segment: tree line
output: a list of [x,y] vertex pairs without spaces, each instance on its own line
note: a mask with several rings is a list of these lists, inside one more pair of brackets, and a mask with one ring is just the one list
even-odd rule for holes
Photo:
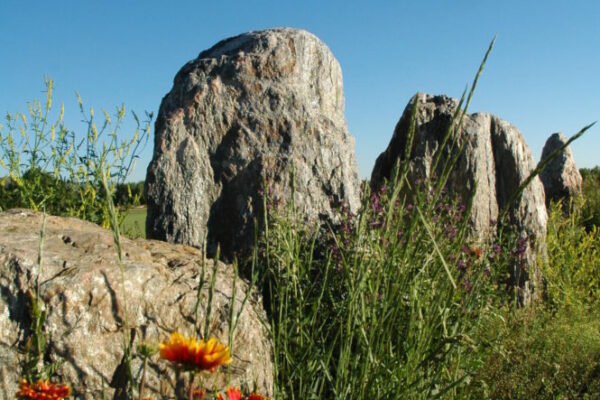
[[[32,203],[37,204],[42,204],[47,211],[56,215],[69,215],[69,210],[77,207],[81,204],[83,194],[89,194],[100,198],[104,196],[104,190],[98,185],[87,188],[83,185],[58,177],[51,173],[37,169],[29,169],[17,181],[8,176],[0,177],[0,209],[5,210],[12,208],[38,208],[32,207]],[[138,182],[115,183],[113,194],[113,201],[115,205],[123,209],[146,204],[146,198],[143,180]]]

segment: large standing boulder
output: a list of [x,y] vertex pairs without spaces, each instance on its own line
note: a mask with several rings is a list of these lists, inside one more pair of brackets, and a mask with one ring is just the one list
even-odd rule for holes
[[[458,107],[458,100],[445,96],[432,96],[419,93],[411,99],[395,129],[393,136],[386,150],[377,158],[371,179],[371,186],[375,189],[390,177],[397,161],[409,163],[409,178],[415,180],[424,177],[441,176],[440,168],[443,162],[438,163],[437,170],[432,171],[432,164],[435,153],[443,151],[442,161],[454,155],[456,150],[464,143],[464,151],[460,156],[449,177],[447,186],[451,194],[458,196],[466,203],[472,198],[471,226],[474,237],[480,239],[494,233],[494,224],[511,197],[535,167],[533,157],[519,130],[506,121],[487,113],[464,115],[461,128],[457,133],[458,145],[451,151],[449,145],[440,150],[443,138]],[[524,263],[529,268],[517,268],[515,279],[522,288],[530,287],[522,295],[529,296],[540,279],[535,260],[537,250],[544,250],[547,218],[543,186],[537,176],[527,187],[518,201],[509,207],[509,223],[516,225],[521,237],[527,239]],[[417,108],[415,136],[408,160],[403,160],[406,149],[412,111],[416,102]]]
[[[582,195],[582,177],[577,167],[570,147],[566,147],[555,159],[550,162],[540,174],[540,177],[544,187],[546,198],[546,205],[549,206],[551,201],[557,202],[562,201],[563,210],[568,213],[571,201]],[[562,133],[554,133],[548,139],[544,145],[541,158],[541,162],[557,149],[565,145],[568,140]]]
[[[203,256],[197,249],[155,241],[122,239],[125,300],[112,234],[96,225],[72,218],[48,217],[43,239],[42,268],[38,268],[37,259],[43,215],[25,210],[11,210],[0,214],[0,398],[13,398],[18,389],[20,368],[18,348],[26,339],[30,319],[28,290],[33,288],[40,272],[40,293],[47,311],[45,330],[48,340],[47,356],[50,361],[59,359],[65,361],[57,372],[62,380],[72,385],[74,396],[79,399],[101,399],[103,387],[107,398],[113,398],[114,386],[125,377],[116,371],[123,357],[123,331],[126,318],[130,327],[136,330],[136,345],[142,337],[157,343],[168,338],[172,331],[194,334],[196,326],[204,327],[209,286],[213,272],[213,261],[205,260],[205,283],[196,309]],[[256,384],[259,390],[272,394],[273,377],[272,352],[263,321],[265,317],[260,300],[252,296],[240,313],[234,333],[232,384]],[[232,303],[233,273],[231,266],[218,263],[210,323],[211,335],[228,344],[230,307]],[[145,395],[158,399],[181,398],[187,374],[175,374],[168,364],[155,356],[149,363]],[[249,286],[238,278],[234,311],[236,316]],[[205,378],[206,387],[225,387],[226,373],[217,373]],[[141,361],[136,355],[133,360],[133,373],[139,380]]]
[[206,237],[208,253],[213,255],[218,244],[226,260],[251,248],[255,238],[255,223],[262,223],[264,188],[271,202],[288,202],[295,192],[295,206],[306,221],[333,217],[332,203],[343,202],[354,212],[359,206],[359,179],[354,153],[354,142],[346,127],[341,68],[329,49],[315,36],[305,31],[293,29],[274,29],[247,33],[220,42],[184,66],[176,75],[172,90],[163,98],[156,123],[154,153],[147,172],[146,189],[148,200],[147,237],[201,247]]

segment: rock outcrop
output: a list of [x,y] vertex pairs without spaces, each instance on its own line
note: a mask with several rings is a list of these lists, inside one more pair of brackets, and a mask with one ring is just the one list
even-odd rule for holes
[[[145,336],[146,340],[157,342],[167,339],[173,330],[194,335],[194,321],[204,326],[209,285],[214,265],[209,259],[205,264],[206,282],[201,293],[197,315],[196,307],[203,255],[194,248],[154,241],[122,239],[125,289],[122,284],[111,232],[90,223],[71,218],[48,217],[43,239],[42,268],[38,268],[37,261],[42,215],[28,210],[11,210],[0,215],[0,397],[8,399],[16,395],[20,374],[18,346],[22,345],[29,327],[28,292],[40,274],[40,293],[47,311],[45,329],[48,339],[47,357],[51,360],[62,359],[64,363],[57,372],[64,381],[72,385],[75,398],[81,399],[100,399],[103,385],[108,399],[112,398],[114,389],[108,384],[124,377],[115,372],[123,356],[123,331],[126,317],[130,327],[136,330],[136,344]],[[239,316],[234,334],[234,360],[231,367],[233,384],[256,384],[259,389],[272,394],[273,377],[272,352],[263,324],[265,318],[260,299],[251,296]],[[218,263],[210,324],[212,335],[227,344],[229,313],[232,302],[233,275],[231,266]],[[175,374],[168,364],[155,356],[149,364],[145,395],[156,399],[181,398],[187,374]],[[235,315],[239,309],[248,287],[240,278],[236,284]],[[204,380],[207,385],[225,385],[226,373],[216,373]],[[141,361],[139,357],[133,357],[133,373],[139,379]],[[128,297],[123,302],[123,288]]]
[[306,221],[333,218],[332,203],[343,202],[354,212],[359,206],[359,178],[354,153],[354,142],[346,127],[341,68],[324,43],[308,32],[292,29],[273,29],[243,34],[220,42],[184,66],[175,77],[172,90],[163,98],[156,123],[154,151],[147,173],[148,214],[146,230],[147,237],[200,247],[206,239],[208,253],[213,255],[218,244],[226,260],[251,248],[255,238],[255,223],[262,221],[264,187],[271,202],[288,202],[295,192],[295,206]]
[[[442,161],[454,155],[457,148],[464,144],[464,151],[460,156],[449,177],[447,187],[451,193],[458,196],[466,203],[472,198],[471,224],[474,237],[481,238],[494,233],[493,226],[512,195],[535,167],[535,162],[519,130],[506,121],[487,113],[464,115],[461,128],[458,134],[458,144],[453,150],[449,150],[450,146],[440,149],[443,138],[458,106],[457,100],[444,96],[432,96],[418,93],[408,105],[396,127],[392,138],[386,150],[377,158],[371,179],[372,188],[377,188],[385,179],[389,179],[397,161],[409,162],[409,177],[414,180],[423,177],[441,176],[441,161],[434,172],[432,164],[435,153],[442,150]],[[535,178],[525,190],[520,200],[510,206],[508,215],[511,224],[516,225],[522,237],[527,239],[525,262],[530,267],[518,269],[514,278],[524,288],[529,287],[524,296],[532,294],[540,279],[535,260],[537,249],[544,250],[547,218],[543,188],[539,179]],[[414,101],[418,106],[414,140],[408,161],[403,159],[406,147]]]
[[[582,177],[577,167],[572,153],[569,146],[561,152],[559,156],[549,163],[541,173],[540,177],[544,187],[546,198],[546,205],[549,206],[551,201],[562,201],[563,211],[568,212],[570,207],[571,201],[582,195]],[[554,133],[548,139],[544,145],[540,162],[550,155],[552,152],[566,144],[568,140],[562,133]]]

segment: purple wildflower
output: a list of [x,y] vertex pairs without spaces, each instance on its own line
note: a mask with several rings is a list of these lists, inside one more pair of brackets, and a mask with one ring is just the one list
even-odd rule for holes
[[378,194],[374,193],[371,197],[371,206],[373,210],[374,211],[378,214],[380,214],[383,210],[383,208],[380,203],[380,199]]
[[454,227],[452,226],[450,226],[447,231],[447,235],[448,239],[453,239],[456,235],[456,231]]
[[524,257],[527,247],[527,239],[525,238],[520,238],[517,242],[516,246],[513,250],[513,254],[516,256],[520,257]]
[[468,292],[471,290],[472,286],[472,285],[469,279],[465,279],[462,284],[463,284],[463,288]]
[[496,243],[495,245],[494,243],[493,249],[496,254],[501,254],[502,252],[502,248],[500,244]]

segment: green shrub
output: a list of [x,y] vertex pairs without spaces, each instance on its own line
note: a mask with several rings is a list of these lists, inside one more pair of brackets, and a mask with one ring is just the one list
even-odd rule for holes
[[133,183],[117,183],[115,187],[115,204],[121,207],[128,207],[141,205],[146,204],[144,188],[145,181],[141,181]]
[[588,306],[600,304],[600,232],[596,226],[592,226],[589,231],[579,224],[580,207],[576,206],[571,216],[567,217],[563,216],[559,205],[553,205],[549,217],[547,239],[548,259],[543,266],[543,273],[546,280],[546,290],[549,302],[555,307]]
[[37,99],[28,105],[28,113],[6,114],[6,126],[0,125],[0,168],[4,169],[6,174],[0,181],[0,207],[4,209],[22,207],[46,211],[52,214],[73,216],[109,226],[109,220],[104,199],[106,193],[99,180],[101,167],[108,172],[112,193],[114,185],[122,185],[131,172],[141,146],[147,141],[152,115],[147,113],[147,118],[143,123],[133,114],[137,127],[129,140],[123,140],[118,136],[125,117],[125,106],[118,107],[113,117],[104,110],[104,121],[98,129],[93,108],[86,112],[81,98],[78,94],[79,109],[87,128],[83,138],[68,130],[63,121],[64,109],[62,105],[55,122],[51,122],[53,81],[46,78],[46,98],[43,104]]
[[37,209],[42,205],[49,210],[52,210],[54,214],[64,215],[68,215],[70,211],[77,203],[78,198],[76,185],[56,177],[52,174],[35,168],[25,171],[17,181],[10,179],[10,176],[0,179],[0,209],[7,209],[19,207],[24,208],[32,208]]

